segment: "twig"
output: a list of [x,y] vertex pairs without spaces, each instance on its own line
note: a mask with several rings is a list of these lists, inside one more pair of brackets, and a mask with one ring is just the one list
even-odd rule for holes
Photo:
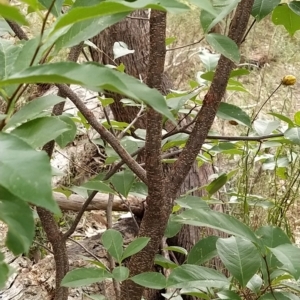
[[144,109],[144,107],[142,103],[141,108],[136,116],[132,122],[117,136],[120,141],[127,132],[136,122],[142,114],[142,113]]
[[77,226],[80,221],[83,214],[88,206],[96,195],[98,191],[92,191],[91,193],[82,206],[81,210],[80,210],[76,216],[74,221],[71,226],[68,230],[68,231],[63,234],[63,240],[65,240],[71,236],[74,232],[75,231]]
[[52,250],[44,245],[36,241],[33,241],[33,244],[35,244],[43,248],[49,252],[49,253],[54,254]]
[[201,39],[195,42],[185,45],[172,48],[166,49],[166,51],[172,51],[184,48],[191,46],[192,46],[199,43],[204,40],[204,37],[201,38]]
[[68,237],[68,241],[69,240],[78,245],[94,258],[96,260],[101,263],[102,263],[100,259],[90,251],[87,248],[77,241],[70,237]]
[[105,141],[107,141],[118,154],[126,163],[131,170],[145,183],[147,184],[147,179],[146,174],[144,169],[139,166],[139,165],[123,147],[122,147],[117,139],[101,124],[98,121],[94,115],[86,106],[83,102],[67,85],[63,84],[56,84],[56,85],[62,93],[70,99],[83,115],[89,123],[101,136]]

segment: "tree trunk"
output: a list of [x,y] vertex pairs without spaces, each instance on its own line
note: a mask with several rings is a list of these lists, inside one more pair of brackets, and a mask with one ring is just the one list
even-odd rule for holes
[[[105,64],[114,64],[119,65],[123,63],[125,67],[125,72],[145,82],[146,80],[147,68],[149,61],[149,28],[148,11],[136,11],[120,23],[112,26],[93,38],[93,43],[100,49],[97,51],[91,48],[91,53],[93,60]],[[212,169],[210,165],[206,164],[199,168],[196,161],[195,162],[180,190],[180,194],[186,193],[187,191],[197,187],[201,187],[208,182],[208,178],[212,173]],[[137,114],[139,109],[135,107],[124,107],[120,100],[123,98],[117,94],[107,93],[105,97],[110,97],[114,99],[114,103],[110,105],[114,117],[117,121],[121,121],[131,123]],[[189,251],[192,247],[201,237],[200,227],[184,225],[177,237],[171,240],[172,243],[185,248]],[[114,42],[123,42],[135,52],[114,60],[113,51]],[[146,120],[142,116],[134,125],[135,129],[140,128],[145,128]],[[165,95],[171,87],[171,83],[166,73],[164,79]],[[202,195],[202,191],[197,191],[192,194],[198,197]],[[183,263],[184,257],[178,257],[179,261]],[[150,299],[159,299],[153,297]]]

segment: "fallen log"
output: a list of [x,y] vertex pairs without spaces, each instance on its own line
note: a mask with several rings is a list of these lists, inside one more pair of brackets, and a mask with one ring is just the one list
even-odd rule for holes
[[[138,216],[142,216],[144,211],[144,205],[142,200],[136,197],[132,196],[127,197],[125,201],[118,196],[114,196],[114,198],[112,210],[120,212],[129,212],[131,211],[134,215]],[[85,199],[79,195],[73,194],[68,198],[63,194],[57,192],[53,192],[54,199],[55,199],[62,211],[80,211]],[[99,210],[106,210],[108,201],[108,194],[98,193],[87,208],[86,211]]]

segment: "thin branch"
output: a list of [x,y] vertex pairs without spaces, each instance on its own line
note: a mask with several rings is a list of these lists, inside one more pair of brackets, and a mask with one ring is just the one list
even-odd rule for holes
[[189,44],[185,45],[172,48],[166,49],[166,51],[172,51],[188,47],[192,46],[199,43],[203,41],[205,37],[202,37],[201,39],[195,42],[193,42]]
[[70,237],[68,237],[68,241],[69,240],[78,245],[86,252],[90,255],[96,260],[101,263],[102,263],[100,259],[90,251],[87,248],[77,241]]
[[144,110],[144,107],[142,103],[141,108],[136,116],[132,122],[117,136],[120,141],[127,132],[137,121],[141,116]]
[[112,147],[125,162],[128,166],[143,182],[147,184],[147,179],[146,174],[144,169],[139,166],[139,165],[131,156],[121,145],[117,139],[101,124],[98,121],[94,115],[86,106],[81,100],[67,85],[63,84],[56,84],[56,85],[62,93],[70,99],[83,115],[89,123],[100,135],[105,141],[109,143]]

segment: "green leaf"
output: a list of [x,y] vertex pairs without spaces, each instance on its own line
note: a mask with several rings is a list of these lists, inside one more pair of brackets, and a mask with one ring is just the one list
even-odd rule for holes
[[300,15],[300,5],[299,1],[292,1],[288,3],[288,5],[292,11],[298,15]]
[[177,267],[178,265],[173,262],[170,260],[159,254],[156,254],[155,256],[155,260],[154,262],[155,264],[167,269],[172,269]]
[[25,201],[45,208],[56,214],[60,213],[57,203],[53,199],[51,184],[51,169],[48,157],[45,152],[40,152],[36,151],[23,141],[15,136],[5,133],[0,133],[0,166],[1,170],[0,175],[0,185],[8,190],[17,197]]
[[115,191],[112,189],[106,184],[100,181],[94,180],[92,180],[87,182],[80,186],[82,187],[89,190],[96,190],[103,193],[110,193],[115,194]]
[[8,265],[5,263],[1,261],[0,262],[0,288],[1,290],[5,288],[6,281],[8,280],[10,274],[10,270]]
[[228,285],[229,281],[224,275],[213,269],[208,268],[189,264],[185,264],[176,268],[172,270],[168,278],[167,283],[167,287],[178,288],[189,288],[193,287],[198,288],[222,288]]
[[[208,24],[208,18],[206,17],[205,27],[206,31],[207,31],[220,22],[235,8],[240,1],[241,0],[233,0],[229,1],[219,1],[216,4],[213,2],[215,4],[214,11],[213,10],[203,9],[208,12],[213,16],[215,16],[210,24]],[[206,4],[205,1],[196,0],[192,2],[196,2],[195,4],[199,2],[205,2],[198,7],[202,8],[202,6]]]
[[67,32],[57,39],[55,43],[55,51],[57,52],[61,49],[71,47],[76,45],[83,41],[87,40],[98,34],[105,29],[110,26],[120,21],[126,17],[127,13],[120,13],[118,14],[104,16],[83,21],[77,22],[70,27]]
[[122,261],[126,258],[131,256],[139,252],[140,251],[147,245],[150,240],[150,238],[144,237],[141,237],[137,238],[128,245],[124,251],[122,257]]
[[240,59],[240,55],[238,47],[234,41],[228,37],[220,34],[215,33],[211,33],[206,36],[206,38],[207,42],[211,45],[216,52],[220,53],[224,56],[236,63],[239,63]]
[[31,210],[28,204],[12,194],[11,192],[4,188],[0,184],[0,220],[7,224],[8,228],[8,233],[6,243],[7,247],[16,255],[24,253],[28,253],[30,247],[32,243],[35,233],[35,228],[33,215]]
[[206,210],[198,209],[192,208],[194,209],[187,209],[178,215],[176,216],[175,220],[180,223],[187,224],[195,226],[205,226],[216,229],[220,230],[220,231],[239,236],[247,239],[257,244],[261,243],[259,240],[248,226],[231,216],[226,214],[221,213],[211,210]]
[[216,247],[221,260],[229,271],[238,281],[242,287],[245,287],[248,282],[254,275],[257,272],[261,265],[261,258],[257,249],[250,241],[237,237],[232,237],[224,239],[223,238],[219,238],[216,244]]
[[279,5],[273,10],[272,17],[272,22],[276,25],[283,25],[290,35],[294,35],[297,30],[300,30],[300,15],[297,14],[292,10],[290,8],[287,4],[284,3]]
[[290,128],[291,127],[294,127],[294,124],[292,120],[286,116],[281,114],[273,113],[268,113],[273,116],[274,116],[280,120],[288,124]]
[[100,282],[108,278],[113,278],[112,274],[107,271],[103,269],[97,268],[81,268],[70,271],[66,274],[61,283],[62,286],[69,287],[71,288],[85,286],[89,285],[93,283]]
[[65,101],[65,99],[61,97],[54,95],[47,95],[49,96],[40,97],[33,100],[27,103],[8,120],[7,125],[3,128],[5,129],[16,126],[17,125],[26,121],[29,120],[33,119],[40,115],[43,111],[61,102]]
[[280,300],[299,300],[300,298],[297,296],[293,294],[286,292],[280,292],[274,291],[265,294],[258,299],[261,300],[275,300],[273,299]]
[[166,38],[165,41],[165,45],[167,46],[171,44],[176,41],[176,37],[168,37],[170,38]]
[[112,257],[119,263],[121,263],[122,259],[123,249],[123,239],[121,233],[117,231],[112,229],[108,229],[102,234],[101,239],[102,244]]
[[210,210],[210,209],[207,203],[199,197],[187,195],[188,196],[185,196],[175,200],[175,202],[183,208],[192,209],[197,209]]
[[260,21],[270,13],[274,10],[274,8],[282,1],[280,0],[271,0],[273,1],[265,0],[255,0],[253,5],[251,14],[258,22]]
[[164,248],[166,250],[180,253],[185,255],[189,255],[188,254],[187,250],[181,247],[177,246],[171,246]]
[[66,147],[67,145],[75,139],[77,131],[77,129],[76,125],[72,119],[66,115],[63,115],[59,116],[59,120],[60,119],[68,125],[70,129],[59,135],[55,140],[56,143],[62,148]]
[[[61,11],[64,0],[56,0],[54,3],[53,8],[52,6],[51,12],[55,17],[59,17],[61,15]],[[49,9],[53,1],[54,0],[38,0],[38,2],[44,6],[47,10]]]
[[129,277],[129,269],[125,267],[121,266],[117,266],[119,267],[115,267],[112,272],[113,278],[119,282],[121,282],[125,280]]
[[191,249],[187,258],[187,263],[190,264],[200,265],[203,264],[213,258],[217,255],[216,243],[219,237],[215,236],[209,236],[198,241]]
[[131,170],[126,169],[126,170],[121,171],[112,176],[111,180],[110,180],[116,190],[125,197],[127,197],[130,191],[130,190],[135,178]]
[[14,21],[23,25],[27,25],[28,24],[25,17],[21,14],[17,8],[13,6],[4,4],[1,0],[0,5],[0,16],[1,16],[6,19],[13,21]]
[[293,142],[293,144],[300,145],[300,127],[294,127],[289,129],[284,132],[284,137]]
[[179,222],[174,221],[174,218],[177,217],[173,214],[171,214],[168,220],[167,226],[165,232],[164,231],[164,236],[168,238],[174,237],[181,229],[183,225],[178,223]]
[[295,113],[294,116],[294,120],[296,125],[299,126],[300,126],[300,111],[299,111]]
[[249,116],[240,108],[237,106],[223,102],[221,102],[219,108],[217,112],[217,116],[223,119],[228,120],[233,120],[237,122],[250,128],[251,128],[251,120]]
[[267,247],[269,247],[273,248],[283,244],[291,244],[291,242],[289,238],[286,234],[281,228],[272,226],[262,226],[256,231],[256,235],[260,238]]
[[[59,62],[61,63],[56,63],[31,67],[13,75],[9,78],[0,82],[0,86],[15,83],[21,84],[26,83],[56,83],[77,84],[94,88],[95,89],[103,89],[119,93],[139,102],[145,102],[145,103],[171,120],[175,122],[174,118],[167,106],[166,101],[162,95],[157,90],[149,88],[138,80],[124,73],[122,73],[96,63],[89,63],[79,64],[72,62]],[[93,77],[89,75],[93,73]]]
[[21,125],[15,129],[11,131],[11,135],[12,134],[18,137],[26,142],[34,148],[40,147],[44,145],[48,142],[55,139],[61,134],[66,131],[70,130],[70,126],[61,120],[57,117],[42,117],[27,122]]
[[159,289],[164,289],[166,286],[166,279],[161,273],[153,272],[144,272],[146,273],[139,274],[135,276],[130,278],[130,280],[131,280],[137,284],[147,288],[161,290]]
[[103,2],[101,1],[99,4],[85,7],[76,7],[72,9],[58,20],[54,29],[55,31],[61,28],[75,23],[79,21],[82,21],[106,15],[113,15],[113,14],[126,12],[129,13],[137,9],[146,8],[161,9],[165,9],[169,12],[183,12],[188,10],[188,6],[185,5],[176,1],[170,1],[164,0],[160,1],[160,5],[156,4],[158,2],[151,0],[137,0],[133,2],[122,1],[114,2],[107,1]]
[[221,189],[226,183],[228,179],[226,174],[221,174],[218,178],[214,179],[210,184],[206,186],[206,190],[209,194],[210,196],[212,195]]
[[229,290],[223,290],[225,291],[221,291],[217,293],[217,294],[219,298],[219,299],[223,299],[238,300],[242,300],[242,299],[238,294],[233,291]]
[[263,284],[263,280],[262,279],[259,275],[255,274],[254,275],[248,282],[246,286],[253,292],[257,295],[258,294],[260,293],[261,288]]
[[283,244],[285,245],[280,245],[274,248],[269,248],[279,261],[283,264],[282,268],[285,269],[297,280],[300,278],[300,262],[299,258],[300,254],[300,249],[290,244]]
[[272,121],[268,120],[264,120],[258,119],[253,122],[253,126],[255,130],[260,136],[264,135],[268,135],[278,128],[280,125],[280,121],[276,120]]
[[19,46],[15,46],[13,42],[8,40],[2,39],[0,37],[0,66],[1,64],[0,73],[0,79],[6,78],[11,72],[12,70],[18,55],[21,49]]

